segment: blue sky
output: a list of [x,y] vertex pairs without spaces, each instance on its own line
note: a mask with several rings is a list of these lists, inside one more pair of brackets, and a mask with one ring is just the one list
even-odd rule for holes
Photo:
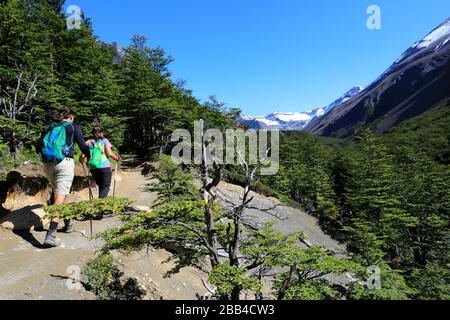
[[[374,80],[410,46],[429,32],[450,15],[450,0],[309,0],[132,0],[128,1],[110,0],[68,0],[65,5],[77,5],[93,20],[94,30],[101,40],[128,45],[132,34],[143,34],[149,37],[149,46],[161,46],[176,59],[171,68],[175,79],[186,79],[188,88],[193,90],[195,96],[203,100],[213,94],[230,107],[240,107],[247,115],[263,115],[274,111],[299,112],[327,105],[354,86],[367,85]],[[382,30],[369,30],[366,26],[368,5],[377,4],[381,8]]]

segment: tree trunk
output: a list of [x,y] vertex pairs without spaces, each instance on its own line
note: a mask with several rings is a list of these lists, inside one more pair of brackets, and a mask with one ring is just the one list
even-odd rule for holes
[[215,227],[215,223],[213,214],[214,200],[215,200],[211,194],[209,189],[208,174],[208,162],[206,149],[207,147],[204,140],[204,133],[203,120],[202,122],[202,130],[201,134],[202,144],[202,157],[201,172],[202,190],[202,194],[205,204],[204,216],[207,233],[207,238],[210,249],[210,258],[211,264],[213,268],[220,264],[218,250],[218,246],[217,231]]
[[212,211],[211,206],[210,208],[208,204],[205,210],[205,222],[207,231],[208,243],[211,249],[210,258],[211,264],[213,268],[219,265],[220,262],[218,258],[218,251],[217,230],[215,229],[215,225]]
[[288,290],[291,285],[292,281],[292,277],[294,272],[294,266],[291,266],[290,270],[287,276],[283,281],[279,290],[277,298],[279,300],[283,300]]
[[418,232],[416,228],[411,228],[411,232],[412,236],[411,237],[411,241],[417,245],[413,248],[413,252],[414,262],[418,265],[423,267],[427,264],[426,251],[426,250],[422,244],[421,246],[421,240],[419,236],[418,237]]
[[233,238],[232,242],[230,246],[230,253],[229,258],[230,256],[230,265],[233,266],[239,267],[239,261],[240,241],[240,218],[235,216],[234,221],[234,231]]
[[16,159],[18,158],[18,154],[17,139],[16,133],[14,129],[13,129],[11,134],[10,145],[10,151],[11,153],[14,157]]

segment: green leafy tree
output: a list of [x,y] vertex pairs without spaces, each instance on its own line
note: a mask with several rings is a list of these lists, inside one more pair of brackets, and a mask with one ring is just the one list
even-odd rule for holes
[[397,192],[400,198],[404,214],[400,216],[390,216],[388,225],[392,228],[388,232],[388,236],[395,245],[395,250],[397,257],[404,267],[425,267],[428,262],[433,262],[446,256],[445,253],[449,251],[448,236],[448,224],[449,220],[448,199],[449,182],[448,175],[442,168],[432,163],[425,154],[406,148],[397,149],[396,167],[400,177]]
[[128,118],[128,139],[139,148],[146,153],[153,148],[157,147],[159,153],[159,148],[168,134],[174,129],[173,123],[178,119],[181,111],[177,109],[177,105],[172,96],[174,90],[174,86],[169,78],[168,65],[174,60],[170,57],[160,48],[151,48],[146,45],[147,38],[143,36],[135,35],[132,39],[132,43],[126,50],[126,54],[120,64],[119,73],[120,82],[123,87],[122,103],[128,107],[122,114]]
[[373,273],[361,271],[357,275],[362,281],[352,283],[348,295],[349,299],[364,300],[407,300],[414,294],[414,290],[409,287],[404,277],[397,271],[392,269],[385,263],[382,263],[378,265],[380,272],[379,277],[379,286],[369,287],[366,283],[372,281],[371,277]]
[[164,155],[160,157],[161,166],[159,171],[153,174],[153,178],[159,180],[155,183],[150,185],[149,191],[156,192],[158,193],[159,199],[155,205],[156,207],[166,203],[194,200],[198,197],[198,191],[194,183],[193,177],[184,173],[180,167],[173,162],[171,156]]
[[425,268],[417,268],[412,271],[409,281],[413,286],[415,290],[414,298],[422,300],[450,300],[450,269],[447,265],[440,263],[428,263]]
[[217,289],[220,294],[225,294],[228,296],[232,296],[234,292],[238,291],[241,292],[246,290],[251,291],[256,293],[260,293],[262,288],[262,283],[256,278],[248,276],[248,270],[236,266],[232,266],[228,263],[225,262],[215,267],[209,275],[209,280],[213,285],[217,286]]
[[79,29],[66,30],[61,36],[61,40],[66,46],[60,47],[57,56],[59,69],[58,70],[60,83],[67,91],[65,95],[60,102],[73,108],[78,114],[82,121],[90,121],[102,114],[114,115],[117,111],[119,107],[119,101],[121,89],[117,77],[113,60],[115,54],[111,48],[99,42],[93,33],[91,20],[84,17]]
[[[170,246],[178,248],[175,253],[170,259],[175,261],[175,267],[166,274],[170,276],[186,266],[196,266],[207,257],[210,261],[212,269],[211,281],[218,286],[218,295],[239,301],[242,290],[253,290],[258,294],[261,287],[261,278],[251,276],[250,272],[261,266],[261,262],[256,260],[251,256],[241,256],[245,235],[248,230],[246,225],[243,221],[243,212],[252,200],[250,194],[257,168],[251,168],[243,164],[243,168],[250,168],[246,173],[247,180],[242,199],[225,211],[216,201],[217,195],[214,189],[221,180],[221,167],[204,160],[200,166],[201,186],[198,194],[202,196],[202,200],[186,202],[186,198],[193,197],[189,193],[190,185],[181,184],[178,178],[186,179],[179,168],[174,165],[169,157],[162,157],[161,170],[157,175],[160,179],[161,185],[155,188],[159,193],[161,200],[157,208],[152,211],[123,217],[124,226],[110,230],[100,235],[106,242],[102,250],[106,253],[113,250],[135,251],[150,245],[158,247]],[[206,155],[204,142],[202,148],[204,159]],[[226,256],[221,251],[226,252]]]
[[[169,203],[150,212],[141,213],[130,216],[123,216],[124,225],[118,228],[109,230],[98,236],[103,238],[107,242],[101,250],[106,253],[112,250],[121,250],[127,252],[139,250],[148,246],[162,247],[168,243],[181,249],[169,260],[174,260],[176,263],[175,267],[167,273],[167,277],[178,272],[182,267],[199,265],[203,258],[209,255],[211,249],[206,236],[203,211],[204,206],[204,202],[200,201],[194,201],[186,202],[179,202]],[[220,208],[215,209],[215,219],[218,224],[218,228],[220,228]]]
[[326,277],[331,275],[338,276],[348,272],[358,272],[361,267],[356,263],[348,259],[339,256],[318,246],[307,248],[300,247],[299,240],[303,239],[303,235],[299,234],[286,235],[279,231],[274,230],[274,223],[268,223],[258,230],[251,231],[241,251],[253,265],[258,267],[255,272],[261,279],[275,272],[274,292],[278,299],[297,300],[316,300],[337,298],[341,295],[334,290],[332,282]]
[[[51,73],[51,60],[48,54],[50,47],[46,39],[47,31],[53,26],[44,24],[57,15],[44,1],[30,1],[8,0],[0,8],[0,37],[1,41],[0,48],[0,111],[2,115],[2,135],[10,147],[10,152],[17,156],[23,147],[25,143],[29,142],[31,133],[34,127],[33,114],[41,108],[38,103],[44,94],[47,83]],[[43,22],[45,27],[42,27]]]
[[385,222],[389,217],[403,215],[404,213],[400,206],[400,202],[394,191],[395,183],[397,178],[392,163],[392,156],[389,155],[386,147],[378,143],[379,139],[367,131],[362,134],[360,143],[361,149],[354,159],[351,165],[352,174],[347,190],[347,205],[351,213],[351,221],[349,226],[344,228],[349,234],[349,243],[352,249],[364,259],[367,266],[373,265],[379,263],[384,255],[386,243],[384,240],[386,233],[386,226]]
[[321,247],[314,246],[310,248],[301,250],[298,249],[283,255],[277,263],[280,266],[286,266],[289,270],[282,273],[276,278],[275,288],[277,292],[278,299],[301,300],[333,299],[339,296],[338,292],[333,290],[331,281],[327,280],[326,276],[333,275],[341,275],[348,272],[354,272],[358,270],[359,265],[347,259],[338,257]]

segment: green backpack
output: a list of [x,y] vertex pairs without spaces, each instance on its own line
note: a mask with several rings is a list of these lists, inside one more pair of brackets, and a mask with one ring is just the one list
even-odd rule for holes
[[92,157],[89,163],[90,167],[90,169],[98,169],[102,168],[102,165],[104,161],[104,149],[102,148],[102,144],[97,141],[93,143],[93,148],[91,151],[91,157]]

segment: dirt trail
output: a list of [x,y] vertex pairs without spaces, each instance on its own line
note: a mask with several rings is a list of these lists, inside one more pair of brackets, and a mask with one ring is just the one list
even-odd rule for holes
[[[95,251],[102,245],[99,241],[91,241],[82,234],[89,236],[89,222],[77,222],[74,234],[57,234],[62,243],[61,248],[49,249],[43,249],[41,245],[45,236],[45,232],[32,231],[28,232],[14,232],[0,228],[0,299],[38,299],[53,300],[96,299],[92,294],[83,290],[69,290],[66,284],[71,273],[67,273],[70,266],[82,266],[95,255]],[[129,256],[120,256],[117,261],[122,265],[125,275],[136,277],[149,291],[148,299],[195,299],[195,292],[204,293],[205,290],[201,281],[202,273],[192,268],[186,268],[180,274],[168,279],[163,279],[163,274],[170,269],[171,264],[161,264],[171,255],[163,250],[154,250],[147,253],[139,253]],[[143,190],[149,181],[137,170],[120,171],[121,182],[117,184],[116,195],[127,197],[134,201],[136,205],[151,206],[157,195]],[[103,221],[94,221],[94,234],[120,225],[120,221],[116,218],[105,218]],[[78,200],[87,199],[88,193],[84,190],[71,199]]]
[[[63,246],[55,249],[42,249],[41,245],[45,236],[45,232],[32,231],[28,232],[14,232],[0,228],[0,299],[96,299],[92,294],[83,290],[69,290],[67,286],[68,267],[73,266],[81,267],[94,256],[101,244],[99,240],[91,241],[83,234],[89,235],[89,221],[77,223],[74,234],[58,234]],[[205,274],[193,268],[186,268],[168,280],[163,278],[164,273],[170,269],[173,264],[162,264],[171,255],[164,250],[152,250],[148,252],[140,252],[130,256],[116,255],[125,275],[137,278],[148,290],[147,299],[196,299],[196,293],[205,294],[206,290],[201,280],[206,278]],[[254,194],[255,198],[252,206],[256,208],[270,208],[276,205],[276,209],[268,213],[255,209],[246,210],[246,218],[258,225],[269,220],[277,220],[278,229],[287,233],[302,231],[311,243],[320,245],[337,250],[344,250],[341,246],[322,231],[314,218],[300,210],[283,206],[278,200]],[[126,197],[134,201],[136,205],[151,207],[157,195],[144,190],[151,180],[143,176],[138,168],[120,172],[121,181],[116,185],[116,195]],[[218,188],[224,199],[234,201],[242,195],[242,188],[222,182]],[[107,218],[101,221],[94,221],[94,234],[120,225],[118,218]],[[89,196],[86,189],[72,196],[72,201],[86,200]],[[77,174],[82,175],[82,168],[77,168]],[[223,205],[227,205],[226,200]]]
[[[303,233],[310,244],[323,246],[336,251],[345,251],[344,247],[323,232],[316,218],[298,209],[286,206],[275,198],[267,197],[251,192],[253,200],[250,204],[251,208],[244,211],[244,219],[255,225],[259,226],[270,221],[276,222],[276,228],[286,234],[299,233]],[[243,188],[232,184],[221,182],[218,187],[218,190],[222,205],[229,208],[233,202],[234,206],[239,203],[238,199],[243,196]]]

